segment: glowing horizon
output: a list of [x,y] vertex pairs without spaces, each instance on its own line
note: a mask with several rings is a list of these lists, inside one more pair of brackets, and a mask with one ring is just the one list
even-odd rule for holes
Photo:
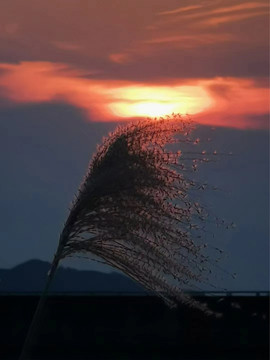
[[153,83],[106,79],[84,78],[84,70],[72,68],[66,64],[47,62],[22,62],[18,64],[10,64],[0,63],[0,84],[2,91],[2,96],[14,103],[40,103],[54,101],[65,102],[83,110],[89,120],[102,121],[125,121],[131,118],[144,117],[159,117],[176,113],[193,115],[197,122],[217,126],[245,128],[265,128],[269,125],[265,123],[249,122],[247,116],[267,115],[269,108],[268,89],[266,81],[257,82],[247,78],[220,77],[204,79],[184,80],[185,79],[164,80],[160,83]]

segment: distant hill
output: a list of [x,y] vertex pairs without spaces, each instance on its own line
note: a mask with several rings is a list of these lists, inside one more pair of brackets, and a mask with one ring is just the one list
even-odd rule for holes
[[[69,268],[59,267],[50,288],[50,292],[145,292],[142,288],[130,279],[120,274],[114,272],[110,273],[105,273],[94,271],[85,271]],[[50,263],[39,260],[30,260],[11,269],[0,269],[0,292],[39,292],[43,290],[46,280],[46,276],[49,270]]]

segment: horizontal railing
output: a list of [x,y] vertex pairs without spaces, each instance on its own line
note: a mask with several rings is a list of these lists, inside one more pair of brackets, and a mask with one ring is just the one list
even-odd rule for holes
[[[47,295],[52,296],[154,296],[154,293],[144,292],[90,292],[85,291],[81,292],[74,292],[52,291]],[[185,291],[183,292],[192,296],[216,296],[220,297],[233,296],[270,296],[270,291],[262,291],[264,290],[256,291],[238,291],[234,290],[232,291]],[[0,292],[0,296],[40,296],[42,292]]]

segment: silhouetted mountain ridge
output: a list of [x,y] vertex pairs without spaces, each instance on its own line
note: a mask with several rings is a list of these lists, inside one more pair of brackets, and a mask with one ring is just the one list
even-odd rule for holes
[[[79,270],[71,268],[60,267],[58,269],[50,288],[50,292],[143,292],[144,290],[138,285],[130,279],[125,276],[115,272],[107,273],[85,270]],[[0,269],[0,292],[39,292],[43,290],[46,281],[46,277],[50,267],[50,263],[43,261],[34,259],[18,265],[11,269]]]

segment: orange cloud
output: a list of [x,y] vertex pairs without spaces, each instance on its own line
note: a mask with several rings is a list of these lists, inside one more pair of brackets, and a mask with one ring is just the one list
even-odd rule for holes
[[184,48],[195,47],[199,45],[219,43],[221,42],[230,41],[230,42],[234,41],[234,37],[230,34],[217,34],[207,33],[205,34],[201,34],[199,37],[195,35],[177,35],[164,37],[154,38],[147,40],[144,41],[144,43],[149,44],[176,43],[178,47]]
[[181,7],[171,10],[159,12],[158,15],[168,15],[181,13],[190,11],[191,10],[196,10],[203,7],[202,5],[191,5],[193,6],[189,6]]
[[236,14],[232,15],[222,16],[211,18],[201,22],[200,23],[205,25],[207,26],[218,25],[222,23],[230,23],[240,21],[246,19],[252,18],[257,16],[261,16],[265,15],[265,11],[256,11],[258,12],[253,12],[241,14]]
[[[258,87],[252,79],[223,78],[214,78],[216,79],[202,80],[201,84],[209,93],[214,102],[214,106],[206,111],[196,116],[198,122],[206,124],[214,124],[218,126],[227,126],[241,128],[268,128],[268,123],[259,123],[256,121],[256,117],[266,115],[269,113],[269,89],[265,83]],[[254,120],[252,121],[252,116]]]
[[[268,4],[264,2],[244,2],[239,4],[235,4],[219,8],[220,2],[207,2],[202,5],[196,5],[179,7],[175,9],[166,11],[159,12],[158,15],[171,15],[180,14],[183,16],[191,18],[200,17],[204,15],[220,14],[225,13],[231,12],[251,10],[261,8],[267,8]],[[215,7],[211,10],[206,11],[204,10],[212,6]],[[201,13],[198,9],[202,9]]]
[[[204,17],[206,19],[216,15],[222,15],[230,13],[230,15],[226,16],[227,22],[229,22],[231,17],[234,22],[234,18],[238,16],[240,20],[250,17],[256,16],[257,12],[253,10],[260,10],[260,13],[265,15],[267,14],[269,5],[265,2],[246,2],[234,5],[236,4],[223,7],[219,7],[219,3],[212,2],[208,2],[203,6],[194,6],[178,8],[174,10],[164,12],[159,14],[168,15],[176,15],[180,14],[182,20],[199,18],[200,19]],[[174,22],[179,21],[180,17],[178,16],[172,16],[167,18],[167,21]],[[189,11],[186,13],[187,9]]]
[[109,59],[113,62],[120,64],[124,64],[128,62],[129,62],[130,58],[129,60],[129,55],[125,53],[114,53],[109,55]]
[[34,103],[38,102],[61,101],[67,102],[84,110],[90,114],[97,116],[101,113],[101,108],[100,101],[104,102],[102,95],[103,85],[99,82],[83,78],[84,72],[72,69],[64,64],[45,62],[23,62],[19,64],[0,64],[0,70],[4,70],[0,77],[0,83],[6,98],[16,103]]
[[[156,16],[146,28],[144,33],[140,31],[143,36],[131,41],[119,51],[112,53],[108,56],[111,61],[119,65],[136,64],[142,63],[146,59],[152,59],[157,63],[162,61],[163,57],[167,57],[168,63],[173,61],[177,49],[179,51],[178,56],[182,56],[185,54],[190,57],[189,51],[196,50],[197,54],[191,54],[200,58],[202,50],[211,59],[213,53],[225,52],[224,47],[226,47],[226,57],[229,57],[230,53],[235,51],[235,46],[238,46],[238,50],[235,56],[236,59],[241,50],[245,53],[248,48],[256,50],[261,49],[266,46],[267,36],[267,29],[266,28],[269,4],[265,1],[255,2],[241,2],[236,4],[231,0],[227,0],[226,4],[223,4],[219,1],[207,1],[194,5],[178,7],[179,8],[169,10],[156,12]],[[234,27],[237,22],[241,23],[236,31]],[[251,51],[249,57],[257,57]],[[256,17],[264,17],[265,21],[261,19],[256,20]],[[264,25],[260,26],[258,24],[263,21]],[[265,36],[261,33],[264,27]],[[213,34],[213,26],[217,28]],[[254,21],[256,21],[257,26],[254,26]],[[252,32],[250,25],[252,21]]]
[[269,95],[267,87],[256,87],[255,81],[248,79],[224,78],[218,78],[211,80],[206,80],[202,81],[202,85],[208,90],[215,100],[215,105],[214,110],[217,111],[238,114],[254,114],[258,115],[267,113],[269,109]]
[[267,76],[268,28],[268,1],[264,0],[228,0],[224,1],[216,0],[178,1],[172,0],[149,0],[138,3],[124,0],[112,1],[95,1],[95,6],[89,6],[89,0],[80,0],[80,7],[75,0],[57,0],[57,7],[54,1],[18,0],[0,2],[0,32],[1,62],[42,61],[70,63],[76,68],[95,69],[102,71],[102,78],[116,78],[120,79],[149,81],[159,78],[211,77],[219,75],[226,76]]
[[102,121],[117,119],[127,119],[140,116],[161,116],[175,112],[194,114],[194,119],[206,124],[234,127],[262,127],[255,123],[245,122],[245,117],[261,115],[268,113],[269,103],[267,85],[263,82],[256,83],[250,79],[222,78],[187,80],[169,80],[158,83],[142,83],[127,81],[105,80],[98,80],[84,77],[84,71],[73,69],[64,64],[44,62],[24,62],[19,64],[0,64],[0,84],[2,96],[16,103],[34,103],[56,101],[66,102],[84,110],[91,119]]

